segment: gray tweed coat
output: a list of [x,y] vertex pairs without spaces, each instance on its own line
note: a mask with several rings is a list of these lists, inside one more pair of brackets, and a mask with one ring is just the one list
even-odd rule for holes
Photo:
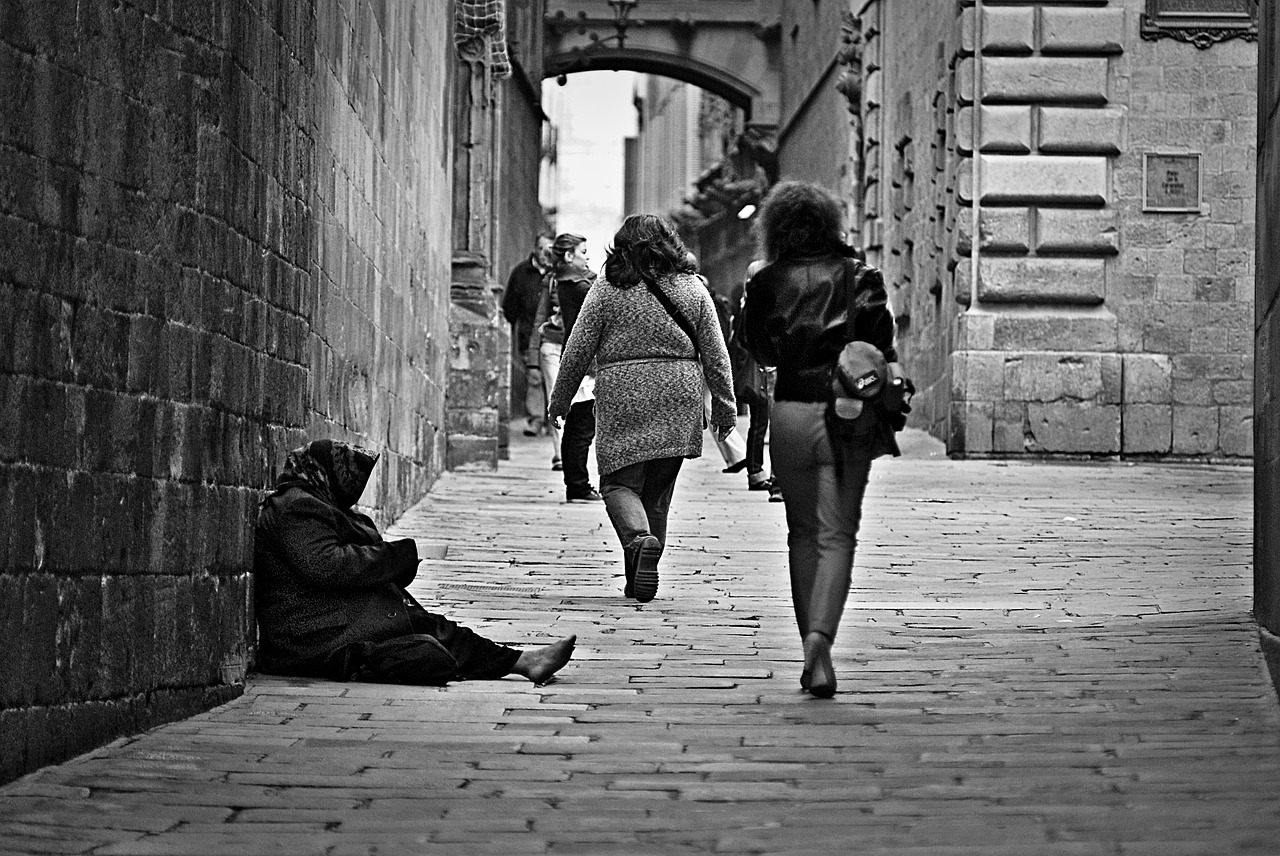
[[560,372],[547,409],[553,417],[567,414],[580,381],[596,361],[596,451],[599,473],[607,474],[641,461],[670,457],[699,457],[702,449],[704,424],[703,381],[712,393],[712,426],[735,426],[737,414],[728,354],[711,295],[696,275],[676,274],[658,283],[696,329],[702,362],[699,366],[692,341],[643,284],[621,289],[600,278],[590,289],[562,355]]

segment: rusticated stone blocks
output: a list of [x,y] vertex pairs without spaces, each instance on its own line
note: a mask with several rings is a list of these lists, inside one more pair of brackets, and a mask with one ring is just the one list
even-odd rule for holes
[[[986,204],[1040,204],[1103,205],[1108,199],[1107,160],[1103,157],[981,155],[981,203]],[[973,200],[971,167],[962,171],[959,184],[960,199],[968,202]]]

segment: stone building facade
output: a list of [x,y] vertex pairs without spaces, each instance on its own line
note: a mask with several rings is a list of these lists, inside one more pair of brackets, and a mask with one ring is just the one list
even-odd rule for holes
[[[1253,453],[1251,330],[1253,307],[1256,50],[1253,0],[1191,3],[1217,12],[1187,26],[1185,2],[1173,16],[1164,0],[960,0],[954,4],[928,0],[781,0],[772,36],[780,61],[776,177],[818,181],[844,198],[849,234],[886,273],[897,318],[900,352],[919,389],[911,422],[945,440],[953,456],[1036,455],[1247,461]],[[720,215],[695,226],[703,243],[750,239]],[[741,260],[749,253],[724,250],[716,255]]]
[[451,277],[450,206],[454,159],[449,117],[458,58],[436,1],[316,0],[299,4],[83,2],[5,2],[0,43],[0,375],[0,604],[0,780],[69,756],[116,736],[204,708],[237,694],[252,657],[251,560],[255,507],[289,449],[313,437],[332,436],[381,449],[383,461],[365,498],[366,510],[385,522],[422,496],[444,466]]
[[853,34],[861,70],[861,169],[853,173],[866,247],[894,284],[903,353],[922,390],[917,423],[944,438],[953,455],[1039,454],[1241,460],[1252,455],[1250,319],[1252,315],[1256,45],[1245,38],[1191,42],[1153,26],[1158,3],[1148,0],[1077,3],[1039,2],[960,3],[954,16],[924,13],[937,4],[870,1],[858,8]]

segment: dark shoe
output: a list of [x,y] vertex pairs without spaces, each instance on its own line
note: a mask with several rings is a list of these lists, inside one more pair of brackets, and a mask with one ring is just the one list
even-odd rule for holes
[[602,495],[593,488],[585,493],[568,494],[566,501],[570,503],[595,502],[602,502]]
[[730,474],[739,472],[746,468],[748,464],[747,459],[744,459],[726,467],[721,472]]
[[803,643],[805,667],[801,677],[801,683],[815,698],[831,698],[836,692],[837,683],[830,655],[831,640],[821,632],[813,631],[806,636]]
[[563,471],[563,466],[562,462],[560,458],[557,457],[552,459],[551,467],[552,471],[558,472]]
[[783,502],[784,499],[782,491],[776,480],[770,480],[770,481],[768,502]]
[[753,482],[749,480],[748,485],[748,490],[753,491],[758,491],[771,490],[773,487],[773,479],[764,479],[762,480]]
[[638,537],[633,545],[635,568],[633,595],[638,602],[643,603],[651,601],[656,594],[659,582],[658,563],[663,549],[660,541],[652,535]]
[[635,598],[634,587],[636,569],[638,562],[638,551],[633,548],[639,546],[634,542],[624,549],[624,573],[625,579],[624,592],[624,597],[631,599]]

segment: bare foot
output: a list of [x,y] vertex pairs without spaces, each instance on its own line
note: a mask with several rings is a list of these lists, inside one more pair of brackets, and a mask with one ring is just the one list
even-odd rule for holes
[[522,651],[512,670],[513,673],[524,676],[535,684],[544,684],[571,659],[576,642],[576,635],[571,635],[552,644],[540,648]]

